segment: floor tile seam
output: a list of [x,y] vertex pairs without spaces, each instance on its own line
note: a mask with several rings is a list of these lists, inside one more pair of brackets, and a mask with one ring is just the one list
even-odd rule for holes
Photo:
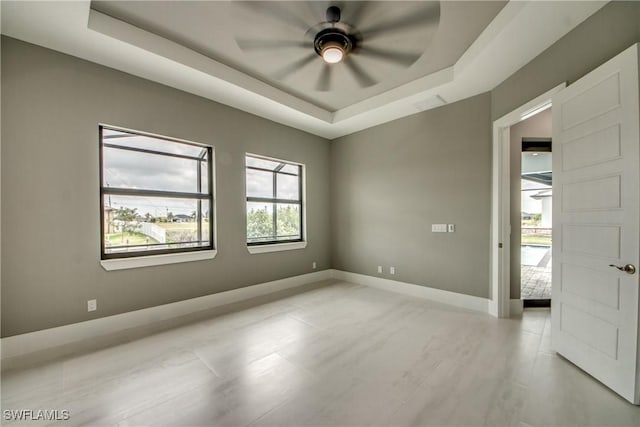
[[[179,399],[188,394],[208,386],[210,379],[194,387],[172,396],[170,395],[158,401],[154,401],[153,404],[147,406],[136,410],[130,415],[126,417],[122,418],[120,422],[125,421],[161,405],[164,405],[173,400]],[[225,408],[229,409],[228,405],[223,401]]]
[[262,419],[266,417],[273,412],[276,411],[293,400],[293,398],[287,398],[282,402],[278,405],[277,405],[258,417],[247,424],[246,423],[245,427],[250,427],[254,426]]
[[192,351],[195,356],[215,377],[219,379],[223,379],[223,377],[217,372],[213,366],[209,366],[211,365],[198,353],[197,349],[193,349]]
[[[71,393],[73,395],[79,392],[83,395],[88,393],[90,394],[97,384],[85,384],[78,388],[63,390],[61,396]],[[127,371],[127,373],[115,376],[110,377],[107,381],[117,383],[131,376],[127,375],[130,371]],[[151,368],[158,372],[164,371],[168,368],[161,363],[155,363],[146,367]],[[198,356],[194,354],[194,358],[189,360],[189,362],[196,362],[203,363]],[[104,384],[104,381],[101,381],[101,384]],[[205,368],[209,368],[206,365],[205,363]],[[195,386],[200,387],[201,385]],[[82,392],[87,391],[87,393]]]
[[[184,363],[191,361],[196,361],[198,357],[191,348],[174,347],[165,351],[163,356],[154,356],[153,358],[142,361],[126,366],[124,372],[116,370],[119,373],[112,373],[105,375],[105,380],[111,380],[122,376],[142,368],[163,367],[163,362],[165,361],[168,354],[189,353],[193,355],[193,357]],[[72,366],[68,366],[68,363],[73,363],[73,358],[69,358],[63,362],[61,367],[62,383],[63,389],[65,385],[64,380],[65,375],[68,370],[77,371]],[[87,353],[81,356],[89,355],[93,353]]]
[[306,325],[315,329],[318,331],[326,331],[327,329],[322,327],[318,325],[315,325],[296,316],[296,315],[287,312],[286,316],[287,316]]
[[310,376],[314,380],[313,384],[314,384],[322,379],[321,377],[307,368],[307,367],[299,365],[299,364],[287,357],[280,352],[280,350],[277,350],[270,354],[275,354],[283,359],[289,363],[296,368],[304,372]]

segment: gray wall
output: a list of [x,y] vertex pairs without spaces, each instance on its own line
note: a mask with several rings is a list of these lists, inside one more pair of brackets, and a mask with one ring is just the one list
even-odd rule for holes
[[522,138],[552,138],[552,110],[548,109],[515,125],[510,128],[510,209],[511,213],[510,266],[510,299],[519,299],[521,295],[521,195]]
[[492,92],[492,119],[497,119],[563,82],[570,84],[640,40],[640,2],[635,1],[627,2],[611,2],[586,20],[498,86]]
[[[640,40],[640,2],[614,2],[607,5],[491,91],[490,98],[485,95],[369,129],[334,141],[332,147],[332,261],[334,268],[377,276],[376,265],[385,265],[384,277],[390,278],[387,266],[394,265],[399,269],[394,279],[489,298],[489,247],[491,122],[565,81],[570,84],[609,59]],[[458,229],[454,235],[430,233],[430,223],[457,222]],[[512,277],[512,298],[520,297],[519,277]],[[519,254],[513,259],[512,272],[519,271]],[[511,191],[519,191],[519,182]]]
[[[2,37],[2,266],[2,337],[158,305],[310,272],[313,260],[318,262],[318,270],[330,268],[329,173],[330,142],[180,91],[46,49]],[[99,215],[98,126],[100,122],[214,145],[216,153],[218,256],[213,260],[108,272],[99,265]],[[309,243],[307,249],[264,254],[249,255],[245,247],[244,155],[246,151],[304,163],[307,167],[307,218]],[[87,313],[87,299],[98,298],[98,312]]]
[[[401,119],[334,140],[331,151],[332,241],[332,265],[337,269],[387,278],[482,297],[489,297],[489,267],[491,147],[490,95],[484,94],[463,101]],[[457,227],[455,233],[431,233],[431,223],[453,223]],[[376,269],[379,264],[385,267],[384,274],[379,275]],[[396,276],[389,275],[389,266],[396,266]]]

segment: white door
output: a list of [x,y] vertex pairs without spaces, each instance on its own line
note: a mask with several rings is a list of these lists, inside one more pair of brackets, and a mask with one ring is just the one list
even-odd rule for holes
[[[639,210],[640,156],[638,64],[638,45],[634,45],[553,97],[553,222],[554,238],[552,304],[552,345],[557,352],[631,402],[639,404],[638,371],[638,342],[639,274],[631,270],[639,265]],[[626,266],[628,271],[617,270]]]

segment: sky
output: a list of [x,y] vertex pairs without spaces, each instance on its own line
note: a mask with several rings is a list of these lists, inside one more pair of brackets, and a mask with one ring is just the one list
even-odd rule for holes
[[[144,153],[104,146],[103,151],[104,180],[103,185],[113,188],[128,188],[197,193],[198,163],[201,165],[202,186],[201,193],[208,194],[207,163],[196,160]],[[166,217],[167,213],[190,215],[197,209],[196,199],[186,199],[106,195],[105,206],[135,208],[142,217],[148,213],[155,217]],[[145,136],[134,135],[126,137],[108,138],[108,136],[124,136],[123,132],[107,129],[103,129],[104,143],[127,147],[141,148],[168,153],[199,157],[204,147]],[[249,170],[247,176],[247,195],[259,197],[272,197],[272,173],[253,170]],[[278,174],[277,198],[298,199],[298,177]],[[279,163],[261,159],[249,159],[250,163],[262,167],[270,167]],[[202,211],[204,215],[209,208],[208,201],[203,201]],[[295,171],[296,167],[286,166],[288,171]]]

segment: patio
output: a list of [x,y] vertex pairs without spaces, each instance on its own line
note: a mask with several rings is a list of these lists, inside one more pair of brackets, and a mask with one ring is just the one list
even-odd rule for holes
[[522,256],[521,277],[521,299],[551,299],[551,256],[552,250],[550,246],[537,246],[523,245],[521,251]]

